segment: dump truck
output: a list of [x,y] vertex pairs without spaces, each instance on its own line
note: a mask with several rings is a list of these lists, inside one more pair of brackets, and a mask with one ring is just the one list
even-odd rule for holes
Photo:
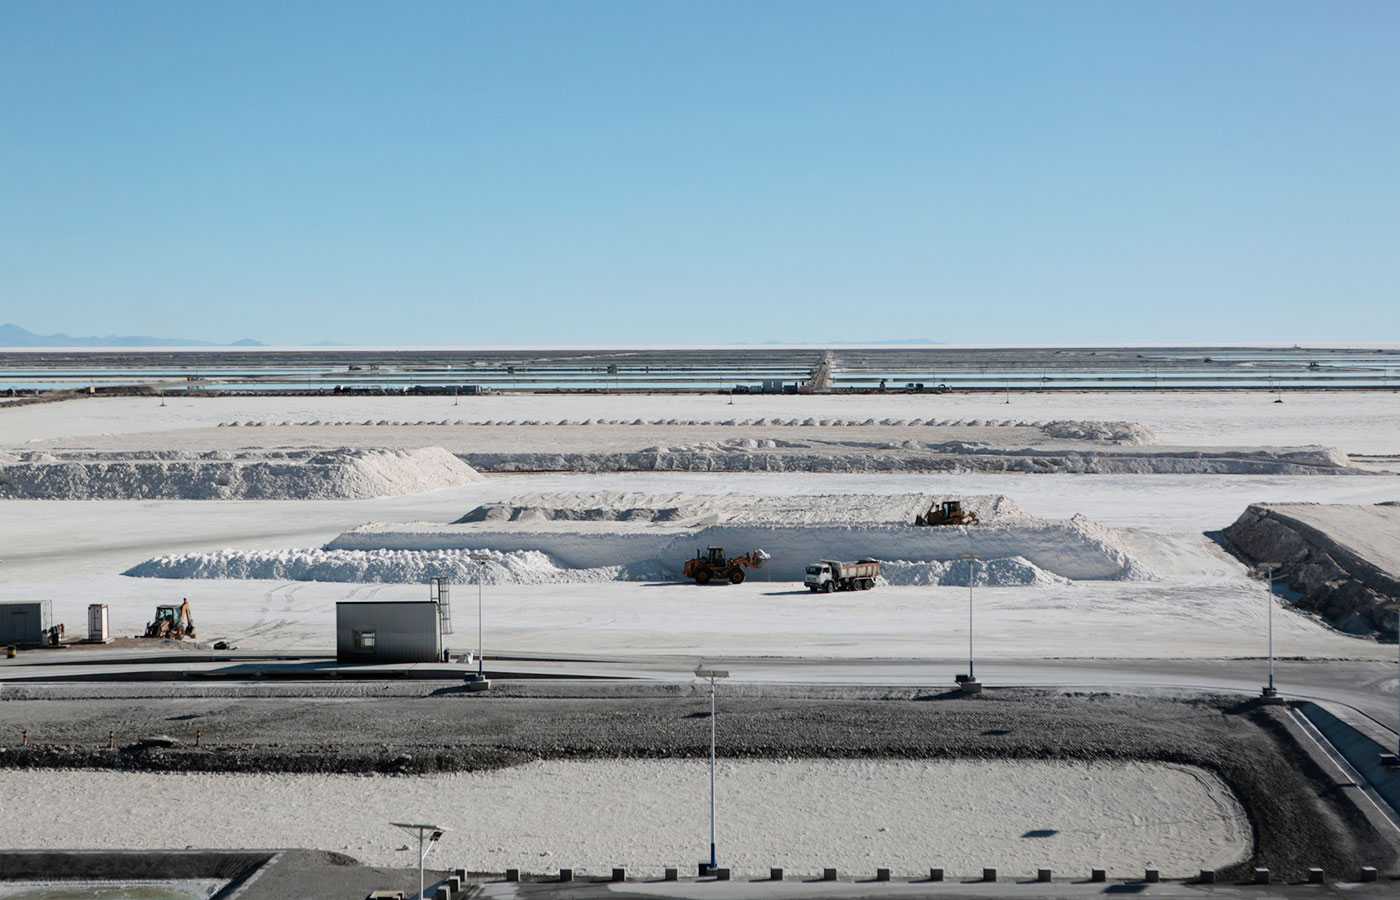
[[195,636],[195,630],[188,600],[186,599],[179,605],[157,605],[155,620],[149,623],[144,638],[166,638],[181,639]]
[[867,590],[873,587],[880,571],[880,564],[878,560],[866,558],[853,562],[822,560],[806,568],[804,582],[810,592],[830,592],[836,590]]
[[926,514],[916,516],[915,526],[968,525],[978,524],[979,519],[975,512],[963,511],[961,500],[949,500],[945,501],[934,501]]
[[726,557],[722,547],[711,546],[703,553],[697,550],[696,557],[685,561],[683,571],[684,577],[694,579],[697,584],[704,585],[715,579],[722,579],[732,584],[741,584],[745,579],[745,568],[759,568],[770,556],[760,549],[734,557]]

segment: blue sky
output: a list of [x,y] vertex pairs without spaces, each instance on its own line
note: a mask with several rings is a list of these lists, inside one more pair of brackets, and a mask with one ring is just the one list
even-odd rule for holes
[[1376,2],[1028,2],[333,2],[48,2],[0,4],[0,318],[39,332],[368,344],[628,344],[925,339],[991,344],[1400,340],[1400,53],[1400,3]]

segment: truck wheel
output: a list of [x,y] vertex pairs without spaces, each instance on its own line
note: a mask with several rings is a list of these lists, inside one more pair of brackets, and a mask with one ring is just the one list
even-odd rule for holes
[[835,586],[833,581],[828,581],[824,583],[823,588],[824,592],[829,593],[833,591]]
[[695,579],[697,584],[702,585],[708,584],[711,579],[711,571],[707,568],[700,568],[695,573]]
[[728,579],[731,584],[737,585],[742,583],[745,579],[745,572],[740,568],[736,567],[728,574]]
[[873,581],[869,579],[865,579],[860,582],[860,590],[870,590],[873,586]]

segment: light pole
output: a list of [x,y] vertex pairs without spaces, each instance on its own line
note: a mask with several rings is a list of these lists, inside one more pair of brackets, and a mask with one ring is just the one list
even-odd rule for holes
[[694,671],[698,677],[709,679],[710,684],[710,851],[709,870],[717,869],[715,811],[716,725],[715,713],[716,679],[729,677],[728,670],[707,669],[702,665]]
[[438,826],[422,824],[396,823],[389,823],[395,827],[398,827],[412,834],[416,833],[419,841],[419,886],[417,900],[424,900],[424,860],[447,829]]
[[1260,693],[1265,703],[1272,703],[1281,702],[1275,687],[1274,668],[1272,613],[1274,603],[1273,590],[1273,571],[1282,566],[1279,562],[1261,562],[1257,564],[1267,572],[1267,592],[1266,596],[1268,629],[1268,658],[1269,662],[1268,683]]
[[957,680],[964,692],[973,693],[981,691],[981,684],[975,679],[973,641],[973,589],[977,567],[977,563],[981,558],[979,554],[971,553],[963,553],[959,558],[968,561],[969,565],[968,586],[969,590],[968,611],[969,626],[968,631],[969,655],[969,664],[967,676],[960,676]]
[[492,557],[484,554],[469,554],[468,558],[478,564],[477,578],[478,592],[478,651],[477,655],[478,667],[477,677],[479,681],[484,679],[484,663],[482,655],[482,636],[483,632],[482,621],[482,584],[486,565],[493,561]]

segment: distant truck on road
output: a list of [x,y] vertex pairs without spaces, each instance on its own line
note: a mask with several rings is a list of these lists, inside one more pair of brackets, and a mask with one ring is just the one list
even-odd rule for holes
[[823,560],[806,568],[804,583],[811,592],[830,592],[834,590],[867,590],[873,587],[881,569],[879,561],[872,559],[862,559],[855,562]]

